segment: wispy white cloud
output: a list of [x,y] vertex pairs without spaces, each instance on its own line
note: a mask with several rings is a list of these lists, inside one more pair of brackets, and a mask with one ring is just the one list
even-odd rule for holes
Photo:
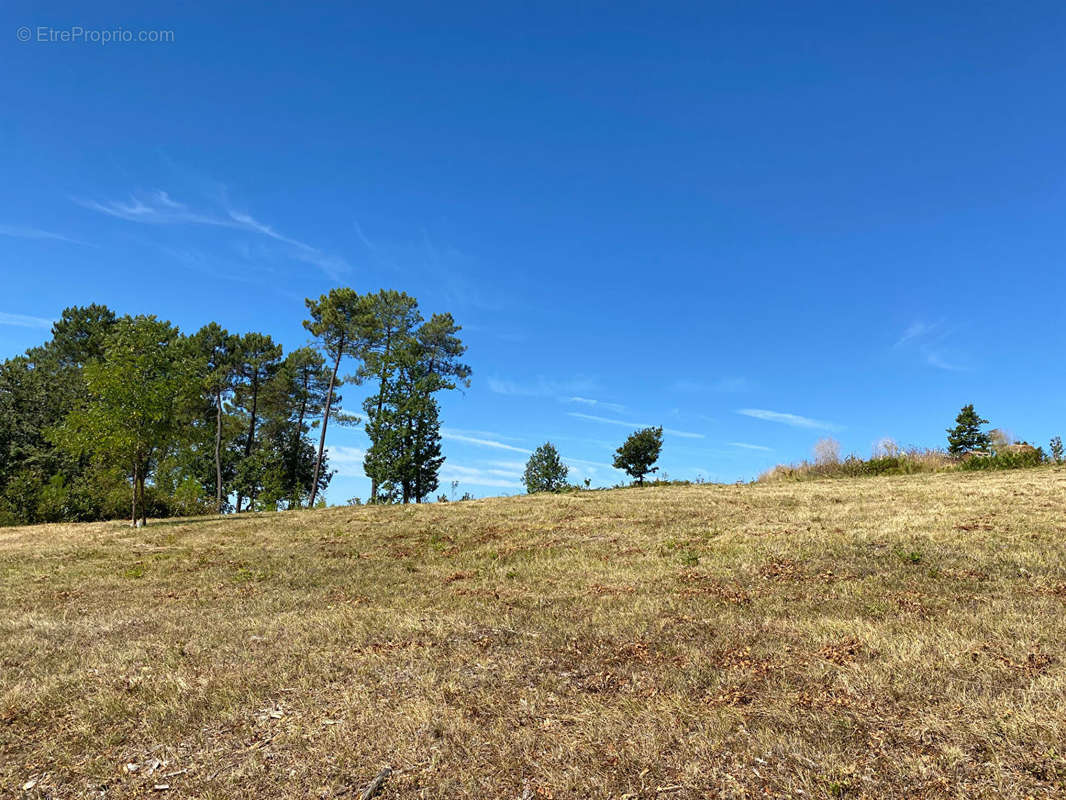
[[545,397],[558,397],[563,398],[575,396],[581,396],[597,389],[597,383],[594,379],[583,377],[560,381],[547,379],[539,375],[533,382],[519,382],[492,377],[488,379],[487,384],[491,391],[498,394],[516,396]]
[[735,413],[758,419],[787,425],[800,428],[831,430],[840,430],[842,426],[832,423],[818,420],[790,413],[780,412],[762,409],[740,409]]
[[357,235],[360,240],[367,249],[368,250],[373,253],[377,251],[377,249],[373,242],[366,236],[360,224],[357,220],[353,220],[353,225]]
[[234,208],[226,204],[221,209],[195,209],[186,204],[175,200],[165,191],[156,190],[142,195],[131,195],[128,201],[98,201],[75,197],[73,201],[85,208],[116,218],[141,224],[164,225],[186,224],[210,226],[254,233],[288,246],[291,257],[317,267],[333,279],[350,269],[345,259],[327,253],[307,243],[285,235],[246,212]]
[[761,445],[742,442],[727,442],[728,445],[737,448],[758,451],[771,452],[774,450],[769,447]]
[[929,324],[921,321],[917,321],[908,326],[894,346],[899,347],[907,343],[926,336],[938,328],[938,324]]
[[363,463],[366,453],[364,449],[356,447],[333,445],[327,447],[328,466],[339,475],[345,477],[364,477]]
[[74,238],[61,234],[31,227],[0,224],[0,236],[34,240],[51,240],[83,246],[95,246]]
[[926,363],[936,368],[949,371],[967,371],[968,367],[948,361],[943,354],[937,351],[926,349],[924,352]]
[[0,312],[0,325],[45,329],[50,329],[53,323],[51,319],[14,313]]
[[520,489],[524,486],[516,477],[509,474],[500,474],[500,470],[494,470],[455,464],[448,461],[443,465],[440,475],[440,481],[442,485],[457,480],[461,486],[465,484],[480,486],[511,489]]
[[525,467],[525,462],[521,461],[487,460],[484,463],[495,468],[507,470],[511,471],[513,473],[521,473]]
[[911,323],[894,345],[895,348],[903,348],[917,353],[928,366],[947,371],[967,371],[971,368],[965,364],[966,360],[950,346],[953,331],[941,323],[928,323],[919,321]]
[[533,451],[505,443],[492,438],[484,438],[476,436],[472,436],[449,429],[441,428],[441,439],[465,443],[485,447],[528,454]]
[[[590,421],[633,428],[640,428],[655,427],[646,423],[634,422],[587,414],[580,412],[567,412],[569,416]],[[696,438],[700,439],[705,438],[705,434],[677,430],[664,427],[663,431],[672,435],[684,438]]]
[[624,412],[626,407],[621,404],[610,402],[579,396],[571,396],[569,397],[560,398],[563,402],[584,405],[590,407],[595,407],[604,408],[619,413]]

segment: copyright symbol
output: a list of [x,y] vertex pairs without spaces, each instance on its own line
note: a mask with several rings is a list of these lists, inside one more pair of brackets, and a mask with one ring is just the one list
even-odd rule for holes
[[30,41],[31,37],[31,29],[27,26],[22,26],[17,29],[16,35],[19,42],[26,42]]

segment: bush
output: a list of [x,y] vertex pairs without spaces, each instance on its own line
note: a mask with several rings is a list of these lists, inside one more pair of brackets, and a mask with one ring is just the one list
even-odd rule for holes
[[998,470],[1028,468],[1039,466],[1046,462],[1047,458],[1042,448],[1034,448],[1027,444],[1023,443],[1000,448],[994,455],[985,456],[973,454],[961,462],[960,469],[968,471]]
[[[806,461],[790,465],[779,465],[759,476],[758,482],[799,481],[830,478],[861,477],[883,475],[902,475],[941,471],[954,468],[955,462],[944,451],[913,448],[904,453],[894,446],[891,451],[880,443],[874,450],[875,456],[867,461],[853,454],[836,463],[825,461],[813,463]],[[894,455],[885,454],[894,450]]]

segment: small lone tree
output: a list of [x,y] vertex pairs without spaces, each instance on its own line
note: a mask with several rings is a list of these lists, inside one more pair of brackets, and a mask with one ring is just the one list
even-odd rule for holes
[[624,471],[637,481],[638,485],[643,485],[645,475],[656,472],[659,468],[651,466],[658,460],[661,451],[662,443],[662,426],[641,429],[631,434],[617,451],[614,459],[613,466]]
[[1050,450],[1052,458],[1057,465],[1063,463],[1064,457],[1064,450],[1061,437],[1055,436],[1050,441]]
[[988,434],[982,431],[980,426],[988,424],[988,420],[980,417],[976,412],[972,403],[963,407],[956,418],[956,427],[947,430],[949,453],[957,456],[973,451],[986,450],[990,444],[990,438]]
[[550,442],[546,442],[535,450],[526,465],[523,479],[528,493],[547,492],[558,492],[567,486],[568,468],[562,461],[556,448]]

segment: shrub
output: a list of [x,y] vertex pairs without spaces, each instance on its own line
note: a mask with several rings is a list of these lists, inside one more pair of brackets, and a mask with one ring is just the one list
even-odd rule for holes
[[840,463],[840,446],[838,441],[830,437],[825,437],[817,441],[814,447],[815,464],[821,466],[835,465]]
[[1046,456],[1042,448],[1035,448],[1025,443],[1000,448],[994,455],[983,456],[976,454],[972,454],[961,462],[960,468],[969,471],[1015,469],[1039,466],[1047,461]]

